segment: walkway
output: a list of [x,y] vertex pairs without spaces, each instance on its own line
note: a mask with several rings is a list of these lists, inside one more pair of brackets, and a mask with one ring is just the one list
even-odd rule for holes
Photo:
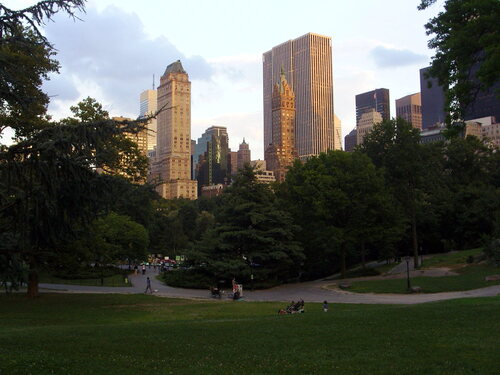
[[[414,304],[460,298],[494,296],[500,295],[500,284],[484,288],[469,291],[428,294],[362,294],[339,290],[329,289],[325,287],[336,282],[323,280],[284,285],[269,289],[250,292],[252,291],[244,290],[244,298],[248,301],[280,301],[287,302],[302,299],[307,302],[321,302],[326,300],[330,303],[390,304]],[[133,285],[132,287],[100,287],[54,284],[40,284],[41,292],[85,293],[110,293],[131,294],[144,293],[146,286],[146,277],[150,277],[154,295],[164,297],[205,299],[209,298],[209,290],[175,288],[164,285],[155,278],[157,272],[152,268],[147,270],[146,275],[133,275],[129,277]],[[412,271],[412,277],[418,275],[433,276],[443,276],[442,271],[439,275],[429,271]],[[398,277],[398,274],[389,277]]]

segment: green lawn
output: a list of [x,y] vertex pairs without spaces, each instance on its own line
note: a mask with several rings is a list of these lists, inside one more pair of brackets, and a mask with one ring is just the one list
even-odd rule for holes
[[482,252],[482,248],[475,249],[465,250],[436,255],[429,259],[425,259],[423,263],[423,268],[448,267],[453,267],[457,265],[462,265],[467,263],[467,258],[470,256],[479,256]]
[[[454,271],[460,274],[456,276],[428,277],[415,277],[410,279],[411,286],[420,286],[423,293],[433,293],[451,291],[459,291],[476,289],[493,285],[500,284],[500,281],[490,282],[485,281],[486,276],[500,273],[500,268],[486,265],[469,265]],[[368,281],[353,281],[348,291],[363,293],[408,293],[406,277],[401,279],[372,280]]]
[[275,313],[282,304],[275,303],[221,302],[202,302],[168,299],[142,295],[68,295],[56,294],[29,300],[24,295],[0,296],[0,375],[55,374],[75,375],[80,374],[126,375],[149,374],[286,374],[387,375],[498,374],[498,360],[500,297],[476,299],[467,299],[417,305],[331,305],[329,313],[323,313],[320,304],[306,304],[306,314],[279,316]]
[[394,263],[392,262],[388,264],[384,264],[377,267],[374,269],[377,270],[380,274],[384,274],[386,273],[398,265],[398,263]]
[[123,287],[132,286],[131,282],[126,283],[124,276],[119,274],[106,277],[103,278],[103,285],[101,285],[101,278],[89,279],[66,279],[60,278],[47,274],[40,274],[40,283],[63,284],[74,285],[95,286],[118,287]]

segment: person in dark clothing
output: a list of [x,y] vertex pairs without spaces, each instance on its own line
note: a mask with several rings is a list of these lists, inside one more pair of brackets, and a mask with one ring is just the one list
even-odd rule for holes
[[147,286],[145,292],[146,294],[148,291],[149,290],[151,294],[152,294],[151,281],[149,277],[147,277],[146,284],[147,282]]

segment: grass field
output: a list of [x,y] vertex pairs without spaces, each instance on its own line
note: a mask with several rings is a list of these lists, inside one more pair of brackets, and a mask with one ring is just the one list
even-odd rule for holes
[[125,282],[125,277],[119,274],[106,277],[103,278],[103,285],[100,278],[82,279],[67,279],[59,278],[45,273],[40,275],[40,283],[60,284],[73,285],[95,286],[116,287],[123,287],[132,286],[131,282]]
[[[453,271],[460,274],[453,276],[431,277],[413,277],[410,280],[412,286],[420,286],[423,293],[434,293],[452,291],[460,291],[471,290],[498,284],[500,284],[500,281],[485,281],[486,276],[500,273],[500,268],[487,265],[470,265]],[[401,279],[372,280],[360,281],[354,281],[348,291],[363,293],[408,293],[406,277]]]
[[465,250],[436,255],[429,259],[425,259],[424,262],[423,268],[446,267],[455,267],[459,265],[465,265],[467,262],[467,258],[470,256],[474,257],[482,254],[482,248],[475,249]]
[[329,313],[323,313],[320,304],[306,304],[306,314],[278,316],[276,312],[281,303],[203,302],[169,299],[140,295],[73,295],[53,294],[30,300],[22,295],[0,296],[0,375],[55,374],[75,375],[80,374],[126,375],[159,374],[334,374],[338,375],[443,374],[498,374],[498,361],[500,297],[458,300],[409,306],[393,305],[331,305]]

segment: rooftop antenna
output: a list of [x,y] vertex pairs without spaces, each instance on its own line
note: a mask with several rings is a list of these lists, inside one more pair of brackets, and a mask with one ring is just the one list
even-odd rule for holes
[[155,89],[155,76],[153,73],[153,80],[152,87],[154,91]]

